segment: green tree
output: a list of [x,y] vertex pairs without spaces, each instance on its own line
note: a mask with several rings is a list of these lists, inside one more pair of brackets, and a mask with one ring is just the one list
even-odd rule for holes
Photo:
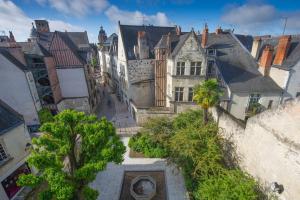
[[52,122],[54,119],[52,114],[50,110],[46,108],[42,108],[38,113],[39,119],[41,124],[43,124],[47,122]]
[[211,107],[215,106],[219,101],[220,97],[222,93],[218,85],[218,83],[216,79],[210,79],[208,80],[207,80],[202,84],[195,86],[194,91],[195,91],[193,99],[198,105],[200,105],[203,110],[203,115],[204,123],[207,124],[208,120],[208,109]]
[[125,151],[125,147],[116,134],[114,126],[103,117],[100,121],[93,115],[88,116],[83,113],[72,110],[65,110],[54,117],[54,121],[42,125],[41,129],[44,133],[42,136],[33,140],[33,146],[31,154],[28,160],[29,165],[35,167],[39,172],[41,176],[36,176],[32,174],[21,176],[18,181],[19,185],[23,186],[27,185],[32,187],[37,186],[42,182],[46,182],[48,187],[44,194],[39,195],[41,199],[48,199],[67,200],[71,199],[84,200],[93,200],[97,198],[98,192],[88,187],[88,183],[95,179],[97,172],[104,170],[108,162],[122,163]]

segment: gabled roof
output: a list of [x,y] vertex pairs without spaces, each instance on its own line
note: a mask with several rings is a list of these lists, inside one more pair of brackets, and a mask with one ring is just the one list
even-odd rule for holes
[[[77,46],[72,40],[69,36],[69,33],[65,32],[63,32],[55,31],[54,34],[55,36],[56,35],[61,38],[64,42],[83,65],[84,64],[86,63],[86,60],[83,54],[82,56],[81,53]],[[54,39],[54,35],[53,37],[52,39]]]
[[154,48],[155,46],[159,41],[163,35],[167,35],[170,32],[175,31],[175,27],[171,27],[151,26],[153,25],[148,26],[144,26],[126,25],[119,25],[120,29],[120,32],[122,39],[126,56],[128,60],[132,60],[136,59],[135,57],[134,50],[134,46],[137,45],[137,39],[138,31],[146,31],[147,43],[150,49],[150,58],[154,58]]
[[0,135],[1,135],[18,126],[24,123],[23,118],[20,114],[15,111],[5,103],[1,100],[0,101]]
[[[300,35],[292,35],[291,38],[291,44],[286,58],[283,62],[283,64],[279,66],[277,65],[272,65],[275,67],[287,70],[289,70],[300,61]],[[280,36],[276,37],[263,37],[261,43],[259,51],[258,61],[259,60],[262,54],[263,50],[267,44],[272,45],[274,48],[274,56],[276,55],[278,43],[279,43]]]
[[[244,49],[231,32],[224,32],[220,34],[209,33],[208,38],[207,48],[217,49],[216,64],[225,82],[229,87],[231,91],[239,93],[260,92],[282,92],[282,90],[271,78],[267,76],[263,76],[258,70],[258,64],[248,51]],[[201,41],[201,34],[199,37],[199,41]]]
[[4,48],[0,48],[0,54],[2,55],[9,61],[23,71],[24,71],[28,70],[27,66],[24,65],[19,61],[12,55],[8,52],[8,50]]

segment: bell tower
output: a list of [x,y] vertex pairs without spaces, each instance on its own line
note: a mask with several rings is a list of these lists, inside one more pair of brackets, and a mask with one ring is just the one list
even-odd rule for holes
[[98,36],[98,40],[99,44],[103,44],[107,38],[106,32],[105,31],[101,25]]

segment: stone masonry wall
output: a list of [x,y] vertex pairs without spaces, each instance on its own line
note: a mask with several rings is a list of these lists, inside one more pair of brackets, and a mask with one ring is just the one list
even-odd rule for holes
[[300,101],[298,100],[290,102],[279,108],[266,111],[249,119],[246,126],[223,112],[217,112],[216,108],[212,112],[213,116],[217,121],[223,137],[231,140],[236,148],[236,152],[239,158],[239,163],[241,167],[257,179],[269,190],[271,182],[276,182],[284,187],[283,193],[279,195],[279,199],[286,200],[297,200],[300,196],[300,122]]

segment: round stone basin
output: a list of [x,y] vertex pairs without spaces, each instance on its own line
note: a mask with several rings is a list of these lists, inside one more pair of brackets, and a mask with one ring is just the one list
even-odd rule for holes
[[132,180],[130,189],[130,193],[132,197],[136,200],[150,200],[155,196],[156,192],[156,181],[150,176],[144,175],[140,175],[142,176],[138,176]]

